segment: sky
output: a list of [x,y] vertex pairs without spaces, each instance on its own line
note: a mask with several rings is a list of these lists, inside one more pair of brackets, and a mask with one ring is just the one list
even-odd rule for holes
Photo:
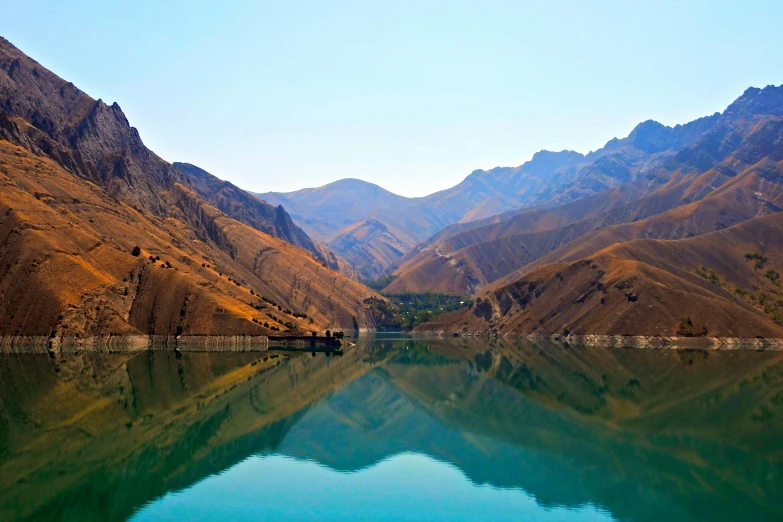
[[404,196],[420,196],[455,185],[473,170],[523,164],[539,149],[593,151],[613,137],[625,137],[637,123],[651,118],[671,126],[722,110],[748,87],[783,84],[783,7],[776,1],[479,1],[289,1],[147,2],[3,0],[0,33],[32,58],[96,98],[119,103],[148,146],[165,160],[190,162],[245,189],[259,192],[289,191],[351,177],[370,181]]

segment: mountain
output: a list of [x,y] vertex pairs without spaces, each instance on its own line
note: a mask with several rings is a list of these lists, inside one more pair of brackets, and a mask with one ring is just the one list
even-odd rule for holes
[[109,105],[92,98],[23,54],[5,39],[0,39],[0,212],[0,335],[56,335],[218,333],[268,333],[270,329],[302,331],[331,328],[365,329],[374,327],[364,302],[373,292],[327,266],[327,259],[281,209],[274,208],[204,175],[195,180],[148,150],[117,104]]
[[402,265],[387,292],[422,288],[476,294],[472,308],[440,316],[421,329],[440,331],[495,331],[507,334],[582,334],[747,337],[783,337],[783,294],[781,290],[783,209],[783,87],[748,90],[721,115],[710,132],[669,159],[655,174],[626,186],[623,194],[639,194],[636,200],[614,204],[623,199],[620,187],[570,204],[532,212],[521,212],[499,221],[441,236]]
[[[780,287],[780,272],[783,268],[783,246],[779,240],[783,231],[783,214],[776,214],[752,219],[724,230],[680,240],[635,240],[617,243],[576,261],[550,263],[480,294],[470,308],[439,316],[420,329],[432,331],[496,331],[502,334],[590,334],[666,336],[756,337],[773,338],[783,337],[783,302]],[[756,256],[764,261],[760,266],[755,263]]]
[[[768,87],[762,91],[750,89],[713,122],[713,128],[698,140],[670,158],[655,172],[609,190],[565,204],[543,209],[514,211],[485,220],[451,227],[420,246],[398,262],[394,280],[386,290],[393,292],[431,290],[463,295],[474,294],[491,283],[554,261],[572,261],[618,242],[637,238],[676,239],[702,234],[734,225],[750,218],[783,210],[783,185],[778,164],[779,142],[783,132],[777,113],[783,105],[783,88]],[[736,105],[746,105],[749,95],[756,99],[755,109],[735,110]]]
[[717,114],[671,128],[650,120],[639,124],[626,138],[610,140],[603,148],[585,155],[572,151],[540,151],[529,161],[517,167],[497,167],[490,170],[476,170],[454,187],[420,198],[391,198],[384,189],[353,180],[345,180],[324,187],[283,194],[275,193],[260,194],[262,198],[291,209],[293,218],[315,237],[320,237],[339,254],[344,257],[366,278],[375,278],[394,270],[418,245],[450,226],[478,221],[521,208],[547,208],[589,197],[649,175],[679,151],[692,144],[716,124],[721,115]]
[[300,223],[309,235],[325,243],[332,241],[343,229],[363,219],[377,211],[402,209],[417,198],[408,198],[394,194],[377,185],[357,179],[342,179],[317,188],[308,188],[288,193],[271,192],[254,194],[259,198],[274,205],[282,205],[289,211],[296,222]]
[[256,198],[228,182],[218,178],[198,167],[187,163],[176,162],[172,165],[188,177],[192,183],[194,189],[210,204],[231,217],[249,225],[256,229],[284,240],[294,245],[309,251],[317,256],[320,254],[313,241],[299,228],[295,225],[288,214],[281,205],[276,207]]
[[351,278],[357,278],[358,274],[351,266],[327,247],[314,241],[301,229],[293,221],[282,205],[274,206],[237,187],[230,182],[222,180],[192,164],[176,162],[172,164],[190,179],[196,191],[208,202],[229,216],[256,229],[284,240],[308,251],[325,264]]

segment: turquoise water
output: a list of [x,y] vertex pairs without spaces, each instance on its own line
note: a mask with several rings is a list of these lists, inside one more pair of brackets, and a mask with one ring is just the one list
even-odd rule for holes
[[582,348],[551,344],[364,338],[342,356],[302,353],[196,353],[83,354],[64,357],[0,355],[0,520],[367,520],[506,520],[607,521],[783,520],[783,353],[746,351],[724,352]]

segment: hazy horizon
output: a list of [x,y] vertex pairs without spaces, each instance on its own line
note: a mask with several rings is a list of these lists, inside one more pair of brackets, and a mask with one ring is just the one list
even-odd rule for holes
[[579,2],[541,3],[491,2],[473,6],[466,2],[377,4],[302,2],[291,4],[240,2],[227,6],[193,3],[109,5],[90,0],[67,5],[50,2],[30,2],[7,6],[0,33],[35,60],[96,98],[119,103],[148,146],[166,160],[192,163],[247,190],[284,192],[323,185],[344,178],[359,178],[406,197],[423,196],[455,185],[476,169],[521,165],[540,149],[586,152],[602,147],[610,138],[626,136],[640,121],[652,119],[671,126],[721,111],[747,88],[783,83],[781,11],[767,1],[716,6],[706,2],[659,2],[652,6],[629,6],[620,2],[585,5]]

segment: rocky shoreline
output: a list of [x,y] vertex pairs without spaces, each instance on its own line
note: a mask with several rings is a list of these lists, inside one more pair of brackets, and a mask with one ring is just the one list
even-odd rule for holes
[[691,348],[708,349],[752,349],[783,350],[783,338],[721,338],[717,337],[635,336],[589,335],[573,335],[565,336],[561,335],[545,336],[533,334],[523,337],[529,341],[546,340],[588,346],[649,348],[687,349]]
[[[783,338],[745,338],[711,337],[646,336],[587,335],[535,334],[530,334],[517,337],[501,336],[504,340],[520,339],[535,342],[553,342],[585,346],[640,348],[732,350],[742,349],[765,350],[778,350],[783,351]],[[496,334],[488,332],[452,333],[441,330],[436,332],[415,332],[418,336],[425,337],[443,338],[452,337],[456,338],[487,339],[499,338]]]
[[267,336],[157,336],[129,335],[124,336],[59,337],[51,338],[44,336],[8,336],[0,337],[0,353],[43,353],[64,354],[85,351],[111,353],[151,351],[233,352],[264,351],[270,349]]

